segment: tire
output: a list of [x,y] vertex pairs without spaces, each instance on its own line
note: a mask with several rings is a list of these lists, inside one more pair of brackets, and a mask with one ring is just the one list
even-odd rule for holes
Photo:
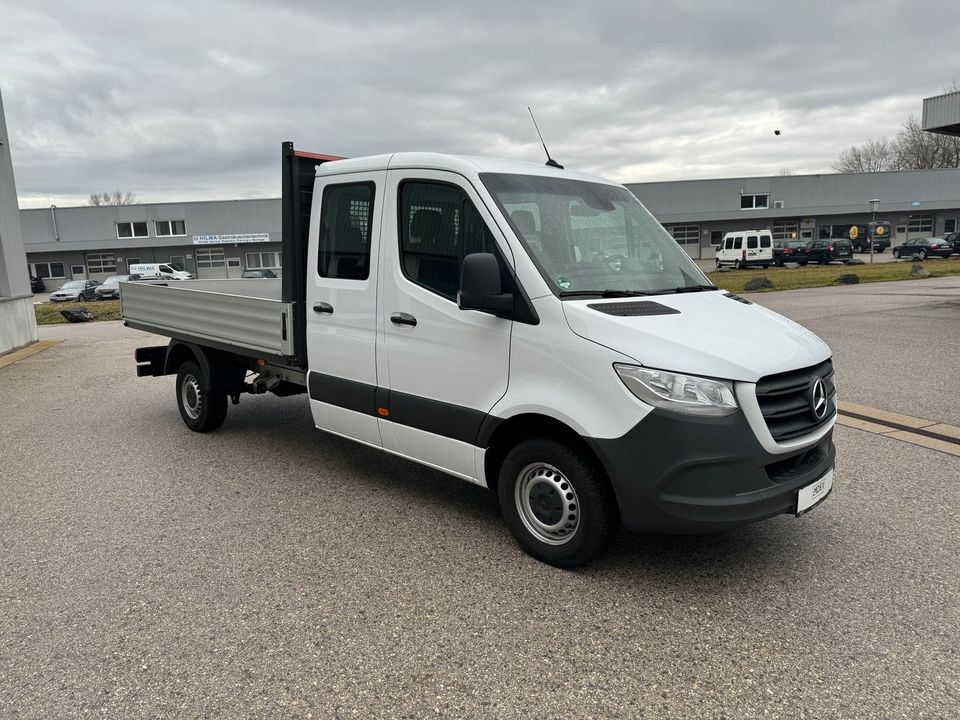
[[734,269],[739,270],[743,269],[744,265],[743,264],[740,260],[736,260],[734,263]]
[[829,264],[830,260],[825,255],[821,255],[818,260],[818,264],[825,265]]
[[782,267],[784,266],[784,262],[782,257],[779,257],[775,259],[774,264],[776,267]]
[[766,270],[767,269],[770,267],[769,264],[763,264],[762,267],[762,269]]
[[721,263],[719,258],[718,257],[715,261],[716,267],[717,268],[719,269],[721,267]]
[[224,422],[227,411],[227,393],[208,390],[208,380],[197,363],[193,361],[184,361],[178,371],[176,381],[177,404],[183,421],[190,430],[197,432],[210,432],[219,428]]
[[77,303],[78,302],[85,302],[86,300],[86,296],[82,293],[78,295]]
[[918,253],[919,256],[921,261],[922,261],[926,260],[927,256],[926,251],[921,249]]
[[896,248],[892,251],[893,256],[897,259],[900,259],[901,255],[900,249]]
[[800,267],[806,267],[808,263],[807,261],[799,261],[798,263]]
[[531,556],[545,563],[562,568],[572,568],[584,565],[598,556],[615,536],[620,524],[615,498],[603,472],[591,458],[564,444],[548,438],[535,438],[521,442],[507,454],[500,471],[498,490],[501,512],[510,531],[522,548]]

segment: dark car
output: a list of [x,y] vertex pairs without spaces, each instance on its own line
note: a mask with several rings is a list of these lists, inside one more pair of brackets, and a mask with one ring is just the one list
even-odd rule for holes
[[109,277],[100,285],[96,287],[95,294],[97,299],[115,299],[120,297],[120,288],[119,283],[124,282],[141,280],[141,276],[136,273],[131,275],[118,275]]
[[941,238],[931,237],[929,238],[918,238],[907,241],[900,245],[893,248],[893,254],[895,258],[919,256],[921,260],[931,256],[944,258],[949,257],[954,251],[953,246]]
[[249,269],[243,271],[241,277],[244,278],[276,278],[278,277],[271,269]]
[[792,241],[782,240],[776,240],[773,244],[773,256],[774,264],[782,267],[785,262],[796,262],[798,253],[805,245],[804,241],[790,240]]
[[960,254],[960,230],[946,235],[943,239],[944,243],[950,245],[954,254]]
[[840,261],[845,263],[854,257],[851,241],[843,239],[819,239],[807,242],[797,253],[797,260],[801,266],[805,266],[808,262],[815,262],[821,264],[827,264],[833,261]]
[[45,292],[45,285],[42,278],[31,275],[30,277],[31,287],[31,291],[34,293],[41,293]]

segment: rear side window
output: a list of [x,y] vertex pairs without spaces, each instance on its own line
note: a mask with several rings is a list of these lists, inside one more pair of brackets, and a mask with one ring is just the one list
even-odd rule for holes
[[486,225],[465,193],[457,187],[440,183],[411,181],[402,184],[399,201],[401,266],[405,276],[413,282],[451,300],[455,299],[459,286],[460,266],[464,255],[476,252],[489,252],[497,254],[494,240]]
[[329,185],[324,189],[321,208],[318,262],[318,272],[321,277],[355,280],[366,280],[369,276],[373,205],[375,190],[373,182]]
[[747,236],[747,249],[757,249],[758,245],[758,240],[757,236]]
[[738,250],[742,249],[743,245],[743,238],[741,237],[738,237],[734,238],[734,249]]
[[760,236],[760,248],[771,248],[771,238],[767,236]]

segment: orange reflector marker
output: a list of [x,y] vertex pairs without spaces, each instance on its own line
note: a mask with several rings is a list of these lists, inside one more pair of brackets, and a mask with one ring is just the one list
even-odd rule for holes
[[378,415],[382,417],[388,417],[389,415],[389,411],[387,408],[383,407],[378,407],[377,410]]

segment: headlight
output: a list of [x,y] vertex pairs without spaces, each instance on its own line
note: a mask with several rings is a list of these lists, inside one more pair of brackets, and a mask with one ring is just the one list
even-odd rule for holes
[[738,406],[731,382],[622,364],[614,364],[614,368],[625,385],[637,398],[655,407],[690,415],[705,416],[723,416],[731,414],[737,410]]

